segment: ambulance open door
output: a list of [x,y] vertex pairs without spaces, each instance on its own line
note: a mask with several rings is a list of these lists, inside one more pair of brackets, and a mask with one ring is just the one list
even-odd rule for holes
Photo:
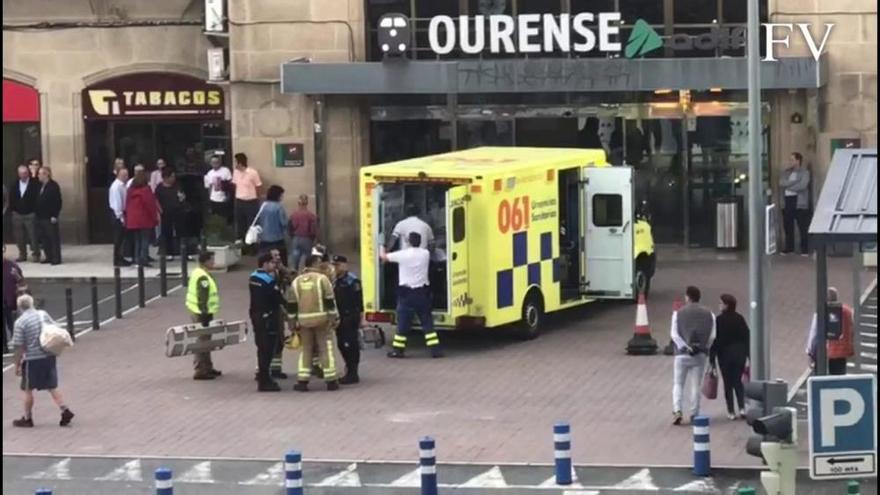
[[371,234],[374,245],[372,251],[372,259],[374,274],[374,287],[375,301],[373,301],[374,307],[378,309],[382,309],[382,303],[384,295],[384,267],[379,255],[380,251],[386,244],[386,231],[384,213],[382,184],[375,184],[371,191],[372,221],[372,230]]
[[634,268],[633,249],[633,171],[631,167],[584,167],[581,176],[582,191],[580,196],[584,202],[583,228],[584,238],[582,257],[584,269],[582,292],[587,296],[615,299],[631,299],[633,295]]
[[446,252],[442,253],[447,259],[447,297],[450,319],[453,324],[458,317],[469,315],[471,299],[469,292],[468,259],[467,205],[469,198],[467,185],[461,185],[450,188],[446,194],[447,216],[446,243]]

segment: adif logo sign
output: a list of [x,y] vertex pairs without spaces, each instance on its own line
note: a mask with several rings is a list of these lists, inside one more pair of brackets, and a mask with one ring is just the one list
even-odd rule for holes
[[[622,52],[628,58],[642,57],[661,48],[667,48],[676,51],[696,49],[710,51],[745,47],[747,38],[745,27],[716,27],[701,35],[677,34],[664,39],[648,23],[640,19],[633,24],[625,47],[618,41],[621,30],[621,14],[617,12],[554,15],[546,14],[471,16],[437,16],[430,19],[428,35],[431,50],[440,55],[448,54],[457,49],[466,54],[478,54],[487,50],[492,53],[522,54],[550,53],[559,51],[567,53],[585,53],[595,51],[618,54]],[[798,34],[804,38],[814,59],[818,60],[824,50],[834,25],[826,23],[820,41],[812,35],[809,23],[787,24],[769,23],[761,26],[765,31],[765,61],[775,61],[774,49],[776,45],[789,46],[792,34]]]

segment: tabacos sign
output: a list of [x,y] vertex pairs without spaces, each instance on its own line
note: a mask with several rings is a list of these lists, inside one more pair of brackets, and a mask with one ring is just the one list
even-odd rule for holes
[[[533,54],[557,52],[577,53],[601,52],[620,55],[630,58],[642,57],[659,49],[668,48],[674,51],[695,50],[711,51],[745,47],[747,38],[745,27],[715,27],[700,35],[677,34],[664,39],[646,22],[640,19],[633,24],[625,44],[621,42],[621,16],[620,12],[588,13],[573,14],[542,14],[471,16],[437,16],[430,19],[428,32],[429,44],[432,51],[442,56],[457,50],[467,54],[478,54],[487,51],[496,54]],[[802,35],[814,58],[818,60],[829,38],[833,24],[826,24],[820,37],[813,37],[808,23],[790,24],[776,24],[768,23],[761,26],[766,30],[764,61],[776,61],[773,51],[775,45],[788,46],[792,35]],[[403,17],[398,14],[388,14],[395,17]]]
[[184,119],[222,118],[224,114],[224,92],[221,88],[194,77],[176,74],[158,73],[144,73],[123,76],[103,81],[88,88],[83,92],[83,117],[89,120],[143,119],[147,118]]

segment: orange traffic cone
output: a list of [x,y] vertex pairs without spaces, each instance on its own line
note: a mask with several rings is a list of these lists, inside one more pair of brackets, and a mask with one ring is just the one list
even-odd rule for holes
[[[674,313],[678,311],[684,304],[683,300],[679,296],[673,301],[672,308],[672,312]],[[670,339],[669,344],[665,347],[663,351],[664,355],[674,355],[675,351],[675,347],[674,342]]]
[[656,341],[651,335],[646,304],[644,294],[640,293],[638,299],[634,336],[628,343],[627,348],[627,353],[633,355],[652,355],[657,352],[658,346]]

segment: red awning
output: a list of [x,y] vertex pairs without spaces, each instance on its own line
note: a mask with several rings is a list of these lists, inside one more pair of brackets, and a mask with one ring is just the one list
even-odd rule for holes
[[2,91],[3,123],[18,122],[40,122],[39,93],[33,88],[7,79],[3,79]]

